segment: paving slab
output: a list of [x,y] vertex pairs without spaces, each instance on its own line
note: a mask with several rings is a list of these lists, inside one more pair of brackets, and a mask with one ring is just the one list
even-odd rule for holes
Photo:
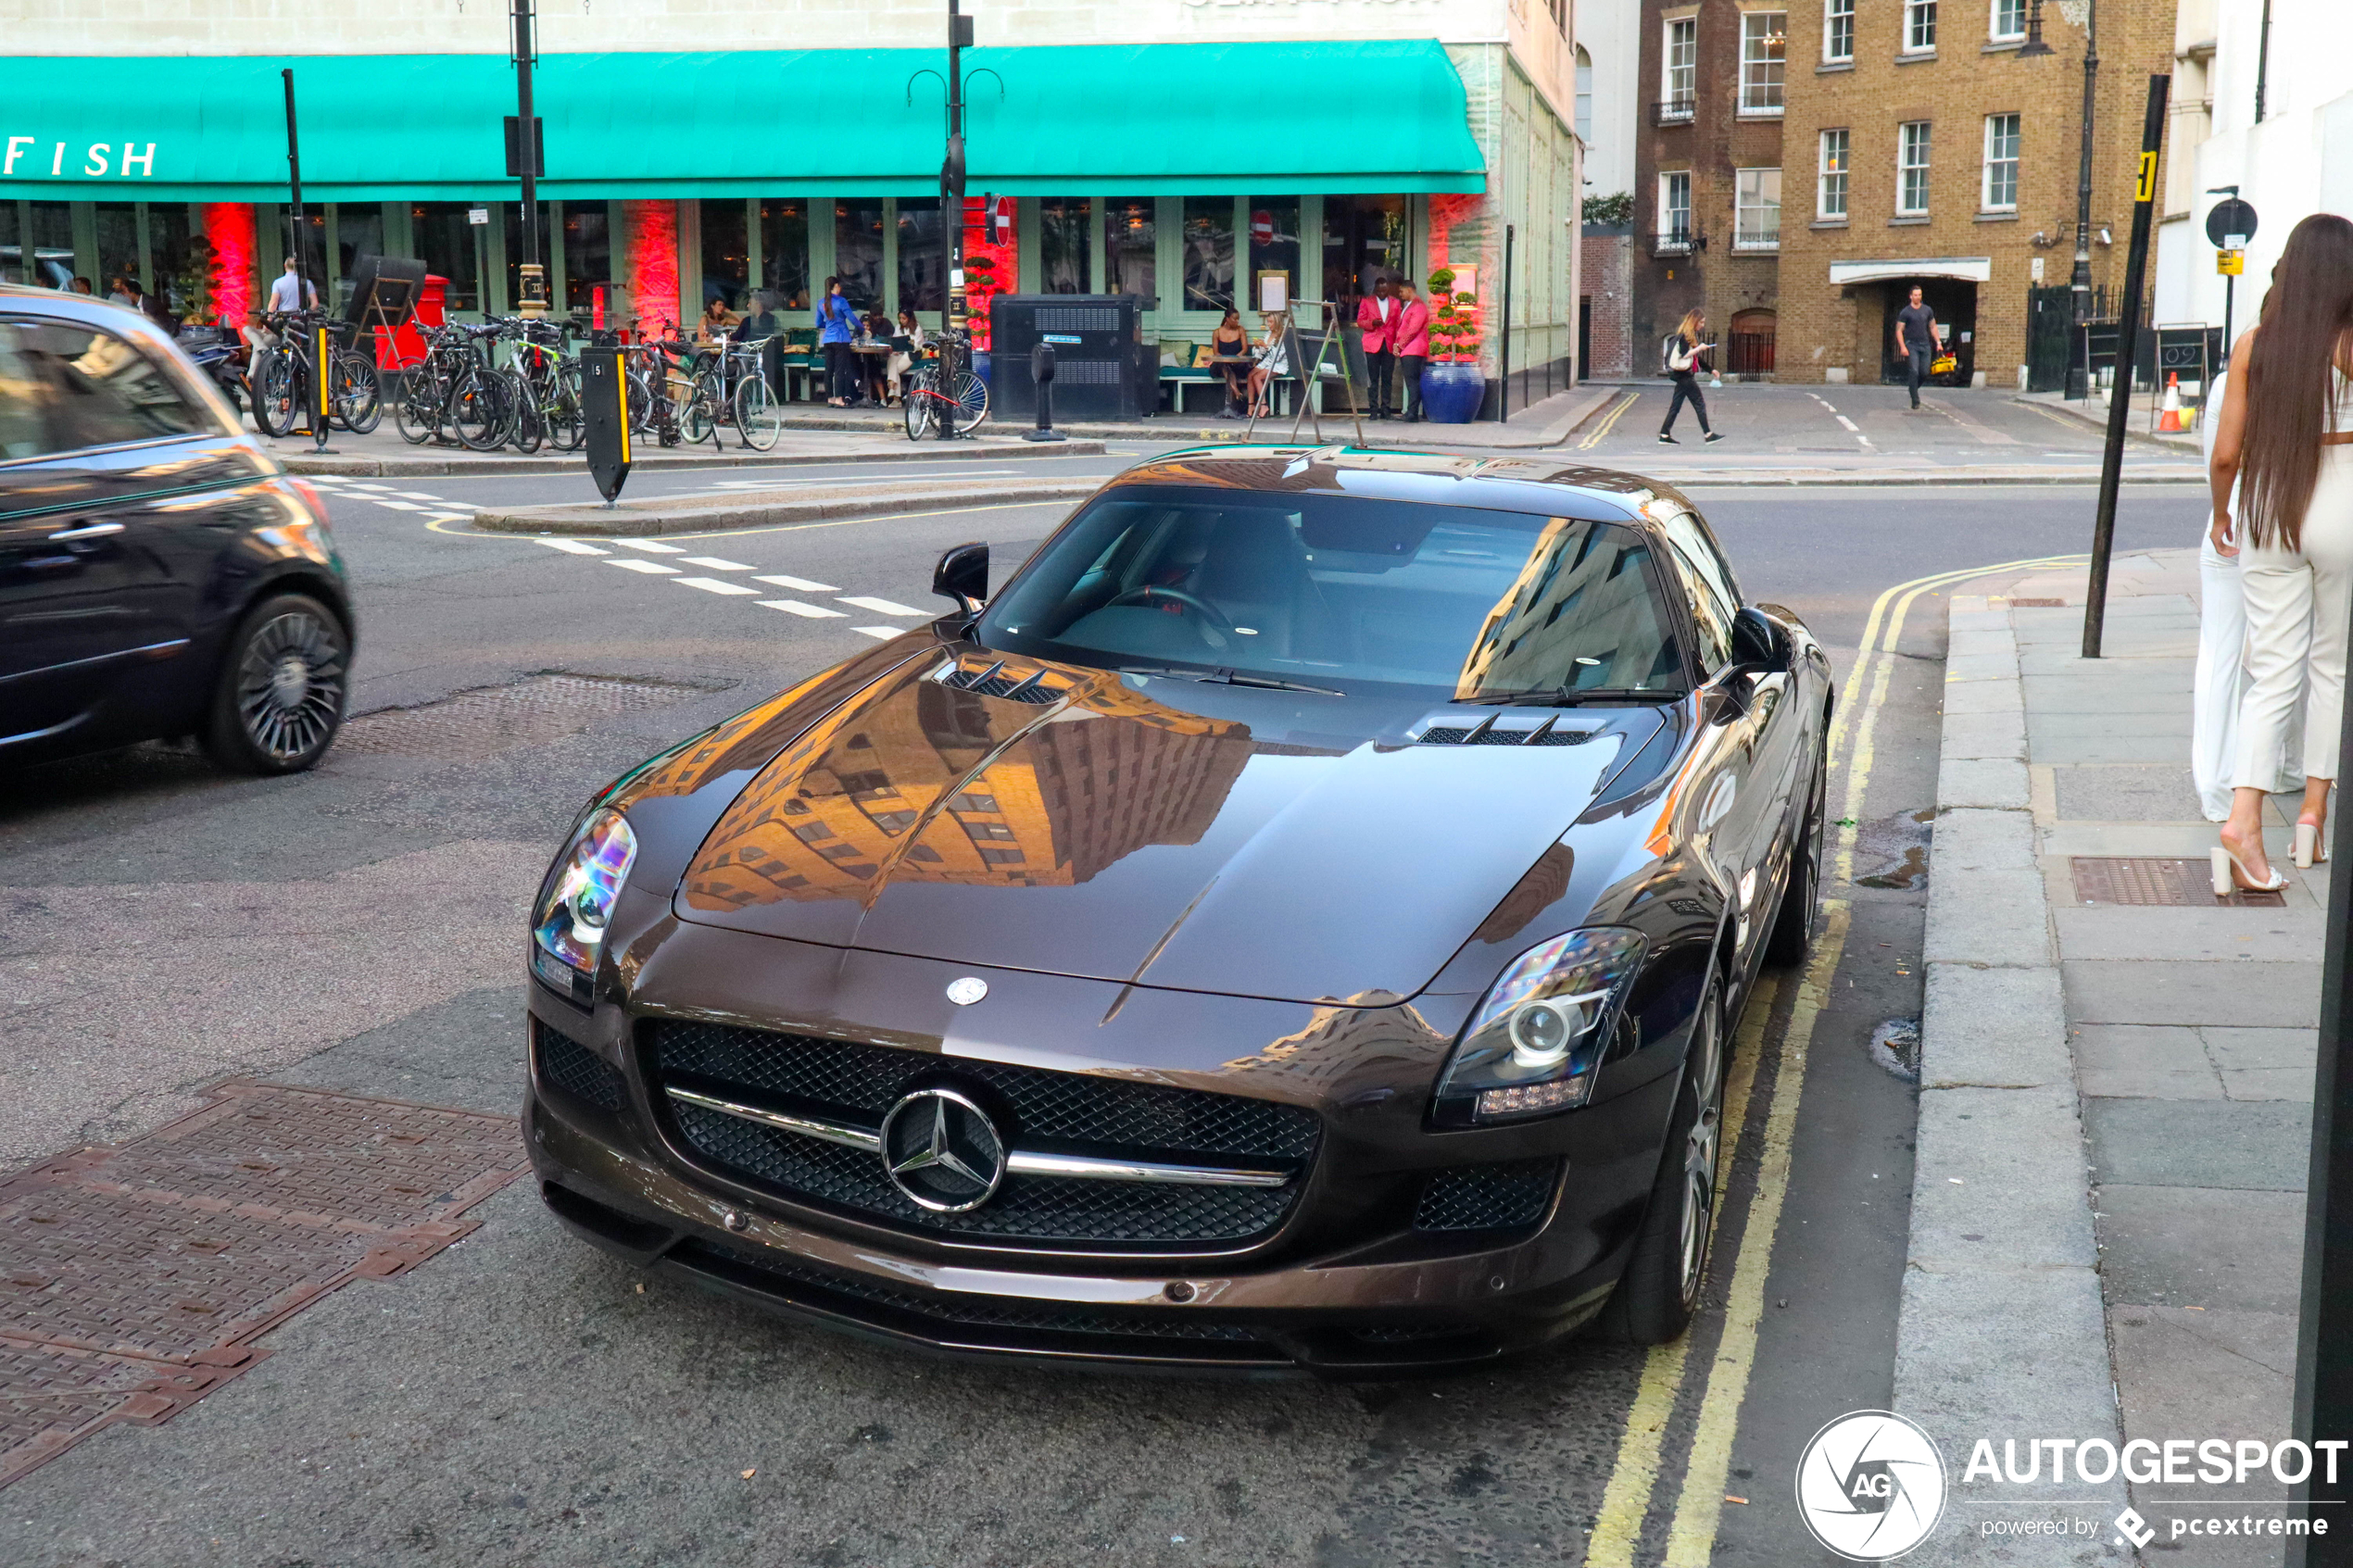
[[2048,966],[1994,967],[1950,962],[1929,964],[1924,981],[1922,1087],[2071,1087],[2074,1067],[2064,1036],[2061,988],[2057,971]]
[[1944,728],[1943,755],[1958,758],[2022,758],[2027,756],[2026,732],[2021,712],[2016,711],[1967,714],[1947,712]]
[[1924,1090],[1920,1097],[1921,1157],[1916,1164],[1909,1263],[1915,1269],[1968,1271],[1990,1266],[2009,1269],[2094,1265],[2097,1261],[2093,1228],[2082,1199],[2086,1179],[2082,1140],[2072,1086],[2061,1084],[2028,1088],[1962,1087]]
[[[2056,774],[2058,813],[2062,818],[2104,821],[2196,822],[2202,820],[2203,809],[2185,765],[2178,762],[2070,767]],[[2047,705],[2038,704],[2038,712],[2049,712]]]
[[1977,870],[1944,881],[1929,906],[1923,958],[1927,963],[1965,963],[1983,965],[2045,965],[2052,956],[2045,915],[2043,874],[2035,869],[2020,868],[2009,870]]
[[2234,1024],[2265,1027],[2316,1028],[2318,1023],[2320,965],[2309,963],[2242,963],[2232,966],[2241,979],[2226,987],[2216,985],[2212,964],[2196,961],[2079,960],[2069,959],[2062,961],[2070,1020],[2092,1022]]
[[1938,786],[1939,799],[1945,805],[2001,809],[2022,810],[2030,805],[2030,781],[2025,763],[2012,759],[1948,758],[1941,761]]
[[1944,688],[1944,711],[1946,715],[2018,714],[2023,712],[2017,684],[2007,680],[1948,682]]
[[2123,906],[2062,907],[2053,912],[2062,954],[2070,960],[2169,960],[2291,962],[2319,964],[2322,955],[2324,922],[2317,910],[2219,905],[2202,909]]
[[2183,1026],[2139,1025],[2080,1025],[2069,1031],[2082,1093],[2091,1097],[2219,1100],[2226,1098],[2221,1074],[2196,1029]]
[[2310,1117],[2309,1107],[2281,1103],[2108,1098],[2086,1098],[2082,1110],[2095,1179],[2103,1184],[2244,1189],[2300,1193],[2306,1184]]
[[[2119,1394],[2128,1432],[2160,1436],[2182,1435],[2273,1441],[2292,1428],[2292,1375],[2273,1369],[2294,1364],[2294,1313],[2232,1312],[2150,1307],[2118,1311],[2113,1328]],[[2250,1477],[2246,1486],[2133,1486],[2133,1503],[2145,1516],[2162,1523],[2172,1515],[2210,1516],[2245,1505],[2276,1502],[2288,1492],[2265,1472]],[[2153,1549],[2145,1561],[2182,1564],[2188,1568],[2277,1568],[2284,1560],[2284,1545],[2277,1537],[2245,1536],[2170,1539],[2161,1554]],[[2244,1512],[2266,1520],[2286,1512],[2278,1507],[2249,1506]],[[2194,1505],[2178,1509],[2166,1506],[2176,1501]]]
[[2301,1283],[2300,1261],[2305,1206],[2302,1193],[2115,1184],[2096,1188],[2096,1223],[2108,1294],[2112,1307],[2145,1303],[2293,1313],[2297,1310]]

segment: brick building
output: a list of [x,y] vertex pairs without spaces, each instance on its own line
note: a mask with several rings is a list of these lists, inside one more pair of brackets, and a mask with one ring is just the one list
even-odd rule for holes
[[1656,343],[1693,307],[1705,311],[1711,334],[1726,345],[1715,362],[1726,374],[1762,375],[1775,369],[1786,41],[1790,14],[1781,5],[1753,0],[1643,0],[1640,47],[1646,104],[1638,153],[1632,294],[1633,368],[1640,374],[1656,370]]
[[[1778,380],[1808,382],[1893,379],[1892,319],[1915,282],[1954,333],[1961,370],[1979,384],[2025,384],[2032,288],[2068,285],[2075,243],[2085,0],[2054,0],[2041,8],[2046,53],[2025,51],[2031,0],[1798,0],[1789,14],[1787,138],[1790,218],[1782,232]],[[2121,284],[2148,78],[2171,69],[2174,24],[2171,6],[2111,4],[2101,8],[2091,229],[2094,285],[2112,289]],[[2064,301],[2051,298],[2046,321],[2064,322]]]

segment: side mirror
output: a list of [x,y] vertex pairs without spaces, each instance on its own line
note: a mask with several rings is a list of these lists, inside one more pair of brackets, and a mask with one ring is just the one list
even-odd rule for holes
[[955,599],[965,614],[977,614],[986,605],[988,583],[989,546],[985,543],[975,542],[956,546],[944,552],[935,568],[933,593]]
[[1735,666],[1753,668],[1761,672],[1787,672],[1793,664],[1793,646],[1788,631],[1755,607],[1743,607],[1736,614],[1731,630],[1731,656]]

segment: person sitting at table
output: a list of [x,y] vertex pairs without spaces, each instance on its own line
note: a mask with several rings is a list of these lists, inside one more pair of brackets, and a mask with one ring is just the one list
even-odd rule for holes
[[781,360],[778,344],[763,341],[777,337],[783,329],[764,291],[755,290],[747,295],[745,311],[733,336],[736,343],[745,345],[761,345],[758,355],[761,377],[773,390],[784,384],[779,370]]
[[731,333],[742,318],[729,307],[724,295],[714,295],[707,304],[698,323],[697,341],[707,344],[714,343],[722,333]]
[[891,352],[887,362],[887,384],[889,396],[894,403],[902,396],[902,378],[926,346],[925,334],[912,311],[903,308],[899,312],[897,329],[890,338]]
[[1218,417],[1222,419],[1239,419],[1243,405],[1245,374],[1250,348],[1250,339],[1240,321],[1239,311],[1229,308],[1209,341],[1214,366],[1226,384],[1227,399]]
[[1265,335],[1258,346],[1258,361],[1248,371],[1249,400],[1252,418],[1271,418],[1270,383],[1291,374],[1287,313],[1272,312],[1264,314]]

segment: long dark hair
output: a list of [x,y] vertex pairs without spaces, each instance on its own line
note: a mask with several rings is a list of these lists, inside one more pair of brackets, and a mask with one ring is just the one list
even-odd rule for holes
[[2248,395],[2242,450],[2242,493],[2248,539],[2267,546],[2274,534],[2287,550],[2300,550],[2300,525],[2318,481],[2322,434],[2333,427],[2335,398],[2332,370],[2353,325],[2353,220],[2323,212],[2304,218],[2292,231],[2272,276],[2248,359]]

